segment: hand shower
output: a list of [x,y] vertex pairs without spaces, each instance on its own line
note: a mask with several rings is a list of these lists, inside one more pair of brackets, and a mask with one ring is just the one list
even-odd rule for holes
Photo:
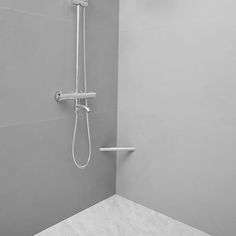
[[[72,0],[72,3],[76,5],[77,9],[77,13],[76,42],[76,68],[75,89],[75,93],[64,93],[61,91],[57,91],[55,95],[56,102],[62,102],[68,100],[74,100],[75,120],[72,143],[72,154],[73,160],[75,164],[79,169],[83,169],[87,167],[91,159],[91,139],[90,132],[89,119],[88,114],[91,110],[88,105],[87,99],[96,97],[96,93],[92,92],[87,92],[87,78],[86,55],[86,51],[85,22],[86,18],[85,13],[85,9],[88,5],[88,0]],[[81,164],[76,160],[75,155],[75,144],[77,131],[78,121],[78,115],[79,109],[83,109],[85,112],[86,123],[88,142],[88,156],[87,160],[85,164]],[[80,34],[80,7],[82,7],[82,17],[83,21],[82,25],[83,37],[82,41],[83,49],[83,74],[84,92],[79,92],[79,48],[80,42],[79,44]],[[83,98],[84,104],[79,103]]]
[[[91,140],[90,129],[88,113],[91,111],[88,105],[87,99],[85,99],[85,105],[80,104],[80,99],[76,99],[75,102],[75,120],[73,136],[72,145],[72,154],[73,160],[75,164],[79,169],[83,169],[87,167],[91,159]],[[78,93],[79,75],[79,44],[80,28],[79,30],[80,23],[79,25],[80,19],[80,7],[82,7],[83,21],[82,27],[83,33],[83,66],[84,92],[87,93],[87,76],[86,55],[86,46],[85,25],[85,19],[86,21],[85,13],[85,9],[88,5],[88,2],[85,0],[73,0],[73,4],[75,4],[77,8],[77,29],[76,50],[76,85],[75,83],[76,89],[76,93]],[[88,143],[88,158],[86,163],[84,164],[79,164],[75,157],[75,143],[77,130],[78,122],[78,112],[79,108],[83,108],[85,111],[87,131]]]

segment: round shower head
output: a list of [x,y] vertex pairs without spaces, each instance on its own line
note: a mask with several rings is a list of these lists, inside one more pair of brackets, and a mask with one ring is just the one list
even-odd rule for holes
[[84,7],[88,6],[88,0],[72,0],[72,3],[75,5],[79,5]]

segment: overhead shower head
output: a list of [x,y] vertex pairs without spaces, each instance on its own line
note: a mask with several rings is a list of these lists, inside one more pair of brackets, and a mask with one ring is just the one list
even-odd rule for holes
[[72,3],[75,5],[79,5],[85,7],[89,6],[88,5],[88,0],[72,0]]

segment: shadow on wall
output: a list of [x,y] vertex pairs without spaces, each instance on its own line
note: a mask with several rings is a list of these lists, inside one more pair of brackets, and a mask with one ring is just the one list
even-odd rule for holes
[[135,3],[136,3],[138,7],[142,7],[145,10],[149,10],[151,12],[156,13],[156,10],[159,9],[163,12],[163,10],[167,9],[170,10],[175,2],[174,0],[147,0],[143,1],[135,1]]
[[121,1],[120,6],[120,30],[135,29],[145,28],[147,27],[159,25],[164,23],[163,19],[169,20],[173,19],[172,14],[174,14],[174,10],[176,6],[176,1],[170,0],[147,0],[143,1],[139,0],[140,1],[134,0],[130,0],[128,1]]
[[229,76],[227,76],[229,77],[212,80],[206,85],[204,95],[205,103],[207,107],[208,114],[210,117],[211,115],[213,120],[215,120],[223,125],[229,126],[233,126],[233,128],[236,124],[236,102],[234,98],[235,94],[235,80],[232,75],[230,79]]
[[[172,9],[175,2],[174,0],[149,0],[141,1],[133,0],[126,3],[127,4],[129,9],[132,7],[134,8],[132,9],[142,9],[144,10],[143,13],[147,13],[155,15],[160,13],[161,15],[166,10],[170,11],[170,9]],[[121,10],[123,10],[122,8],[123,4],[121,4]]]

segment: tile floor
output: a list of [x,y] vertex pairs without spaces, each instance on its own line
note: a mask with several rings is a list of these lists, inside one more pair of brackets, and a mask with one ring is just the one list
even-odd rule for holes
[[35,236],[210,236],[210,235],[175,220],[150,209],[133,202],[117,195],[113,195],[113,196],[81,212],[43,231]]

